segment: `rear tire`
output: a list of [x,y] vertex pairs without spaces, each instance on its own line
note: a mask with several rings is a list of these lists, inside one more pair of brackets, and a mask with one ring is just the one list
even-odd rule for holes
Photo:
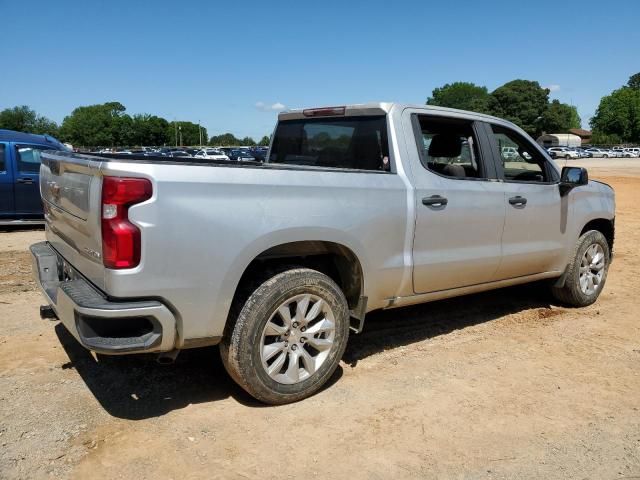
[[554,297],[561,302],[569,306],[582,307],[590,305],[595,302],[603,289],[605,284],[610,263],[610,250],[606,239],[600,231],[590,230],[582,235],[577,242],[571,261],[566,269],[564,286],[560,287],[551,286],[551,291]]
[[304,268],[295,268],[278,274],[265,281],[249,294],[219,347],[224,366],[232,378],[253,397],[265,403],[274,405],[290,403],[309,397],[318,391],[334,373],[345,350],[349,332],[349,313],[346,299],[342,291],[332,279],[317,271]]

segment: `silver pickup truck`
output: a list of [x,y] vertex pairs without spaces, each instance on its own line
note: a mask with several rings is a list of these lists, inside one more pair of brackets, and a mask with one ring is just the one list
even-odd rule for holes
[[379,103],[290,111],[280,114],[265,163],[121,156],[106,157],[45,151],[39,181],[45,209],[47,241],[32,246],[35,274],[49,305],[41,307],[42,317],[59,319],[84,347],[103,354],[154,352],[169,359],[182,349],[218,344],[227,372],[255,398],[273,405],[295,401],[315,393],[334,372],[344,351],[350,330],[361,331],[366,313],[539,280],[547,279],[552,294],[565,305],[584,306],[594,303],[604,286],[613,249],[615,205],[613,190],[605,184],[588,180],[586,169],[567,166],[560,171],[543,149],[515,125],[495,117],[436,107]]

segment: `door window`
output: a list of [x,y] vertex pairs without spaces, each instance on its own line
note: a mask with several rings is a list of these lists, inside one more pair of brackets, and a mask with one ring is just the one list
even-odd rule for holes
[[5,144],[0,143],[0,172],[2,172],[6,171],[6,166],[5,153],[6,149],[5,148]]
[[437,174],[447,177],[461,179],[480,179],[487,178],[485,167],[482,163],[477,140],[475,136],[472,122],[462,120],[421,115],[417,115],[417,127],[418,131],[416,136],[421,162],[425,168]]
[[556,179],[551,168],[542,154],[536,149],[523,137],[517,133],[509,129],[495,125],[491,125],[494,139],[497,145],[501,163],[503,167],[505,181],[516,181],[544,183],[555,181]]
[[21,145],[16,147],[17,155],[17,161],[18,171],[21,173],[39,173],[41,160],[41,151],[47,149],[47,147],[34,145]]

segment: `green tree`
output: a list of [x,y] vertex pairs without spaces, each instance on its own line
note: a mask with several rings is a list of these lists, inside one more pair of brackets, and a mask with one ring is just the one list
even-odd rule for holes
[[41,134],[48,134],[54,136],[58,136],[58,127],[55,122],[45,117],[38,114],[27,106],[23,105],[5,109],[0,112],[0,128],[23,132]]
[[618,135],[614,134],[606,134],[598,131],[594,131],[591,138],[591,143],[595,145],[613,145],[620,144],[622,140]]
[[132,145],[145,146],[159,146],[171,143],[171,138],[169,135],[169,122],[163,118],[146,114],[136,114],[132,116],[132,124],[133,136],[131,142]]
[[636,90],[640,90],[640,72],[633,75],[629,78],[627,86],[631,88]]
[[538,82],[518,79],[509,82],[498,88],[491,93],[491,98],[489,104],[490,110],[492,114],[508,120],[516,124],[532,136],[536,136],[542,132],[542,116],[547,109],[549,90],[541,87]]
[[542,130],[548,133],[567,133],[570,128],[581,128],[581,121],[576,107],[562,103],[555,98],[547,107],[543,114],[540,122]]
[[265,135],[262,138],[258,144],[260,146],[269,146],[270,142],[270,137]]
[[432,96],[428,98],[426,104],[430,105],[461,109],[482,113],[489,113],[489,101],[490,97],[487,88],[483,86],[478,86],[470,82],[455,82],[450,84],[446,84],[442,87],[436,88],[432,91]]
[[614,91],[609,95],[602,98],[595,114],[590,121],[591,126],[594,132],[594,136],[615,135],[621,142],[631,142],[636,143],[640,142],[640,89],[636,89],[629,86],[625,86]]
[[241,143],[240,144],[244,146],[255,146],[256,144],[255,140],[252,138],[248,136],[246,136],[240,141]]
[[216,146],[233,146],[240,145],[241,140],[237,138],[231,133],[227,133],[219,135],[213,136],[209,139],[209,145]]
[[178,145],[183,146],[190,146],[200,145],[200,138],[202,138],[202,143],[206,143],[208,137],[206,128],[189,121],[174,121],[169,124],[166,132],[169,138],[171,139],[169,143],[174,143],[176,140],[176,132],[177,136]]
[[[60,129],[60,135],[62,139],[75,145],[88,147],[97,146],[113,146],[127,144],[130,140],[130,127],[131,119],[124,113],[126,109],[120,102],[110,102],[102,104],[77,107],[71,114],[64,119]],[[130,120],[123,119],[126,115]]]

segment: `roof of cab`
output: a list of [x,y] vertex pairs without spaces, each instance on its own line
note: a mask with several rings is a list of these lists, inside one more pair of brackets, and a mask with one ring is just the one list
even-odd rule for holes
[[317,107],[286,110],[280,113],[278,117],[279,120],[288,120],[308,118],[304,113],[305,110],[312,110],[328,108],[336,108],[345,107],[344,115],[334,115],[337,116],[359,116],[382,115],[390,113],[393,108],[403,110],[407,108],[422,110],[426,112],[438,112],[441,114],[449,114],[455,117],[473,117],[477,119],[497,123],[510,124],[512,123],[500,118],[485,114],[457,109],[423,104],[404,104],[389,102],[372,102],[370,103],[345,105],[337,107],[330,106],[326,107]]
[[61,142],[49,135],[41,135],[2,129],[0,129],[0,141],[7,142],[29,143],[33,143],[45,145],[62,146]]

